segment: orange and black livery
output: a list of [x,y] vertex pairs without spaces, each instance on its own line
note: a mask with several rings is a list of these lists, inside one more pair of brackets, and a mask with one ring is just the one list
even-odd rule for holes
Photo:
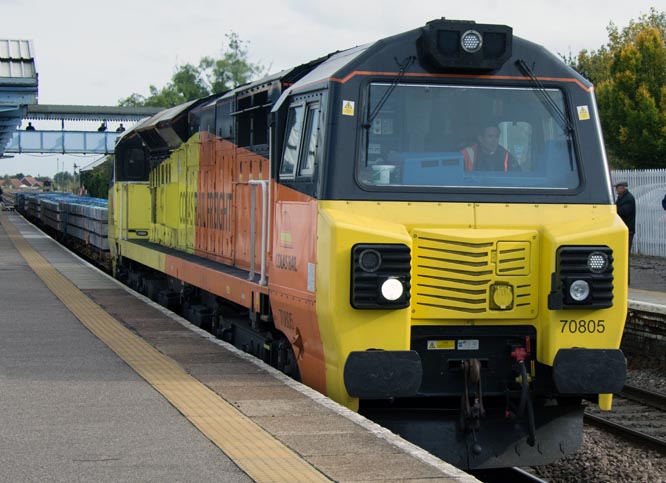
[[[625,361],[619,346],[627,310],[627,230],[616,214],[593,86],[546,49],[513,35],[511,27],[440,19],[409,31],[323,57],[229,91],[168,109],[122,133],[114,157],[115,178],[109,193],[109,243],[114,275],[205,328],[346,406],[359,411],[461,468],[541,465],[573,452],[582,444],[582,400],[593,401],[606,411],[625,381]],[[485,142],[478,133],[490,125],[492,142]]]

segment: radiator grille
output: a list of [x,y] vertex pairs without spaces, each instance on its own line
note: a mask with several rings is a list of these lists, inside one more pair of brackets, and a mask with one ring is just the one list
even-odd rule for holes
[[[478,317],[487,314],[494,318],[508,318],[533,317],[535,313],[535,292],[531,275],[533,271],[533,257],[531,240],[536,239],[536,232],[515,232],[470,230],[470,237],[460,230],[415,230],[413,234],[414,244],[412,303],[415,318]],[[491,310],[489,300],[490,287],[496,283],[508,284],[512,286],[514,297],[513,308],[503,311]]]

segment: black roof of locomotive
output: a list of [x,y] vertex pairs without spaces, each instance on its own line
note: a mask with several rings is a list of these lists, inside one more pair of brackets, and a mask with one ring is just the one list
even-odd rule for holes
[[[357,74],[382,75],[389,78],[396,76],[399,70],[398,60],[411,56],[418,56],[419,44],[424,33],[425,27],[419,27],[414,29],[366,44],[331,53],[295,67],[289,68],[237,87],[226,92],[187,102],[163,111],[135,126],[131,131],[138,132],[146,137],[146,131],[156,130],[158,124],[163,127],[170,122],[174,122],[195,109],[207,109],[221,100],[277,83],[290,86],[278,98],[272,109],[277,110],[290,94],[323,88],[330,82],[345,82]],[[419,61],[412,63],[405,73],[405,78],[434,75],[474,77],[490,79],[494,77],[511,78],[524,81],[525,76],[516,65],[517,59],[522,59],[535,73],[540,80],[563,79],[572,79],[587,90],[591,87],[591,83],[585,79],[558,57],[539,45],[518,37],[512,36],[512,56],[498,68],[492,71],[471,73],[456,69],[444,69],[434,70],[424,63]],[[472,26],[477,25],[473,22],[462,22]]]
[[[288,94],[322,87],[331,80],[344,81],[356,73],[380,74],[395,76],[398,72],[400,59],[418,54],[419,46],[424,30],[423,26],[415,29],[375,41],[371,43],[330,54],[321,63],[295,83],[282,95],[283,99]],[[405,78],[421,75],[470,76],[485,78],[489,76],[525,79],[525,74],[515,65],[518,59],[523,60],[541,80],[558,79],[574,79],[587,89],[593,85],[570,67],[560,58],[542,46],[519,37],[513,36],[512,55],[500,68],[491,71],[470,73],[461,69],[444,69],[434,70],[420,61],[413,63],[406,71]],[[466,22],[473,26],[477,24],[471,22]]]

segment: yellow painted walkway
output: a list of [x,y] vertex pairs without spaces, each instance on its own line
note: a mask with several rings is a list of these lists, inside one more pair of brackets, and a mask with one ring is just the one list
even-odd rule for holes
[[0,216],[0,222],[11,240],[32,269],[72,313],[94,334],[105,343],[141,376],[158,391],[196,427],[224,452],[244,471],[257,482],[308,482],[331,481],[315,468],[240,412],[234,407],[186,372],[177,364],[123,326],[84,294],[65,277],[61,274],[23,238],[8,216]]

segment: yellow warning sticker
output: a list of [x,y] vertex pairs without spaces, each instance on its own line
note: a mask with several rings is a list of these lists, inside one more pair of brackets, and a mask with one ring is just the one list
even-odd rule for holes
[[455,340],[427,340],[427,350],[455,350]]
[[587,105],[583,105],[585,106],[577,106],[577,108],[578,116],[579,120],[589,120],[590,118],[590,113]]
[[343,100],[342,103],[342,114],[348,116],[354,116],[355,106],[355,102],[353,101]]

